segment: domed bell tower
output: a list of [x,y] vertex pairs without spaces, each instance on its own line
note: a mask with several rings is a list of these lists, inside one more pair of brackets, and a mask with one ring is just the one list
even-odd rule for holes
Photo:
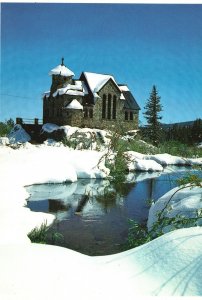
[[57,89],[64,87],[69,84],[72,84],[72,79],[75,74],[69,69],[64,65],[64,58],[62,58],[61,64],[57,66],[49,72],[49,75],[52,76],[52,83],[50,91],[51,96]]

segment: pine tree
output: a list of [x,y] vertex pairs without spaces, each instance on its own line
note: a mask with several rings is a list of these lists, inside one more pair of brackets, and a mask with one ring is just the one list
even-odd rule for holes
[[151,92],[150,97],[147,101],[146,106],[143,108],[147,111],[144,112],[145,117],[147,120],[147,124],[148,124],[146,132],[149,139],[154,145],[158,145],[161,135],[161,126],[159,120],[163,119],[162,118],[159,114],[162,110],[162,106],[160,102],[160,96],[158,96],[158,93],[155,85],[154,85]]
[[202,119],[196,119],[193,124],[191,130],[191,139],[192,143],[197,143],[201,142],[202,138]]

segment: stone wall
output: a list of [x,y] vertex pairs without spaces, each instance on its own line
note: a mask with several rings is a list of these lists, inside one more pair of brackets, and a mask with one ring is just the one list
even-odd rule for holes
[[62,88],[64,84],[72,84],[72,76],[68,77],[63,76],[59,75],[52,75],[52,79],[51,92],[50,90],[51,94],[52,95],[58,88]]
[[[125,121],[125,117],[124,102],[126,100],[121,100],[120,98],[121,94],[120,92],[112,81],[109,81],[98,93],[101,98],[97,99],[93,108],[93,118],[87,117],[89,118],[84,118],[82,122],[82,127],[91,127],[103,129],[116,129],[118,128],[123,131],[126,131],[139,128],[138,127],[138,110],[133,112],[133,120],[129,120]],[[111,96],[111,100],[113,103],[113,98],[115,95],[116,99],[116,118],[114,118],[113,113],[113,105],[111,105],[110,118],[107,117],[109,117],[108,110],[108,97],[109,93]],[[102,115],[103,107],[103,98],[105,94],[106,96],[106,111],[105,118],[103,118],[103,113]]]
[[[59,95],[55,97],[50,96],[49,98],[44,97],[43,110],[43,123],[53,123],[59,125],[68,125],[80,127],[85,127],[105,129],[118,129],[122,131],[126,131],[136,129],[138,128],[138,117],[139,111],[128,111],[130,117],[132,113],[132,119],[125,120],[125,116],[124,101],[120,99],[121,93],[117,87],[111,79],[101,89],[98,94],[100,98],[95,98],[95,105],[84,105],[82,96]],[[69,102],[74,99],[77,99],[84,107],[84,111],[64,109],[65,104]],[[107,102],[106,103],[105,110],[103,108],[103,101]],[[117,103],[114,107],[114,100]],[[111,102],[111,105],[107,105]],[[53,80],[57,81],[56,78]]]
[[82,100],[80,96],[60,95],[62,96],[51,97],[51,96],[48,98],[44,98],[43,117],[43,123],[53,123],[59,125],[68,125],[75,126],[77,125],[72,125],[72,122],[81,125],[81,122],[83,117],[83,113],[82,111],[82,116],[77,119],[77,113],[76,110],[73,110],[76,115],[75,117],[73,117],[72,113],[69,109],[64,109],[64,106],[71,101],[71,100],[76,99],[81,103]]

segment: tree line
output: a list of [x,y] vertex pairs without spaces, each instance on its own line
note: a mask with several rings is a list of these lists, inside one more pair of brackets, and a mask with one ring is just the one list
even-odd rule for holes
[[184,126],[177,124],[168,126],[168,127],[164,126],[160,121],[162,118],[161,113],[163,109],[162,105],[160,102],[161,97],[158,94],[156,86],[154,85],[144,108],[145,110],[144,115],[147,121],[147,125],[141,128],[141,135],[147,140],[153,144],[153,145],[158,146],[159,143],[167,141],[177,141],[185,144],[192,145],[202,142],[202,119],[197,119],[190,125],[184,125]]

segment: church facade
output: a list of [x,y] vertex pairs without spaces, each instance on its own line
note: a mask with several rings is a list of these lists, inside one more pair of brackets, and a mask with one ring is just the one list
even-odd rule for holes
[[139,128],[138,127],[138,120],[140,108],[128,87],[124,84],[118,84],[112,75],[98,74],[99,73],[82,72],[82,73],[79,79],[74,79],[74,73],[64,65],[64,59],[62,59],[62,63],[50,71],[48,75],[52,76],[52,82],[50,91],[43,93],[43,123],[53,123],[59,125],[67,125],[81,127],[105,129],[112,129],[117,127],[125,131]]

